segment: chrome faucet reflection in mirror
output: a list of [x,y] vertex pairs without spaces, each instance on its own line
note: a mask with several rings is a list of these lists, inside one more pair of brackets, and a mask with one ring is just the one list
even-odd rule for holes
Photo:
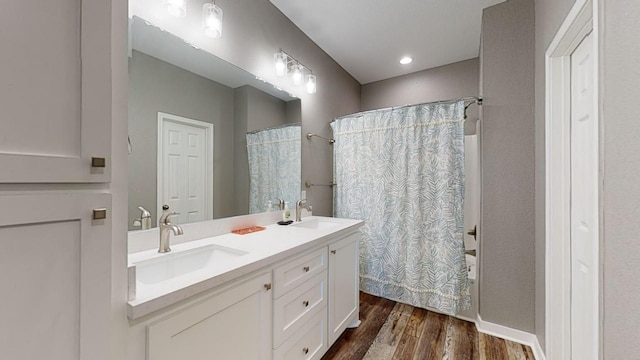
[[135,227],[140,227],[142,231],[143,230],[146,230],[151,228],[152,227],[151,216],[150,212],[141,206],[137,207],[141,212],[140,218],[138,218],[134,220],[132,225]]
[[160,236],[160,241],[159,246],[158,253],[165,253],[171,251],[169,238],[172,231],[175,236],[183,235],[183,230],[181,226],[170,223],[170,216],[179,214],[176,212],[169,212],[169,205],[163,205],[163,213],[159,220]]

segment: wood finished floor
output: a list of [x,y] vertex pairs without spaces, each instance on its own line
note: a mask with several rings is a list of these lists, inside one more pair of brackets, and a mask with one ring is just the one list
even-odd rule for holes
[[503,360],[507,359],[528,360],[535,360],[530,347],[477,332],[475,324],[444,315],[366,294],[360,292],[360,313],[361,325],[355,329],[347,329],[321,360],[386,360]]

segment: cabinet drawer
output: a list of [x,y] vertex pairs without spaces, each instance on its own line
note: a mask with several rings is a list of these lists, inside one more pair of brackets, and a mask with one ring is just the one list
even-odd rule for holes
[[274,269],[274,289],[273,296],[275,300],[302,283],[310,279],[316,275],[327,269],[327,248],[325,247],[311,253],[298,258]]
[[327,304],[327,270],[323,272],[292,290],[274,301],[274,348],[279,347],[284,341],[302,328],[308,320],[326,308]]
[[306,323],[302,329],[296,333],[286,341],[279,348],[274,351],[274,360],[315,360],[320,359],[327,349],[327,343],[326,336],[327,332],[326,325],[327,316],[326,307],[323,310]]

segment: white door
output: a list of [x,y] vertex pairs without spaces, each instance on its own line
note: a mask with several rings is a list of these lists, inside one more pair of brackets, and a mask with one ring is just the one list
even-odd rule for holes
[[594,113],[594,68],[592,35],[588,35],[571,56],[571,203],[570,207],[571,217],[570,223],[571,235],[571,345],[572,360],[598,359],[598,242],[599,237],[598,196],[598,123]]
[[110,182],[111,113],[111,2],[102,0],[62,0],[52,1],[22,0],[2,3],[0,14],[0,104],[2,128],[0,132],[0,183],[51,183]]
[[212,218],[213,199],[211,195],[213,191],[212,178],[212,161],[211,156],[213,124],[184,118],[168,114],[158,113],[160,138],[159,151],[158,174],[163,174],[158,179],[158,189],[159,193],[158,206],[160,215],[163,204],[169,205],[171,211],[179,212],[178,218],[172,222],[183,223],[194,222]]

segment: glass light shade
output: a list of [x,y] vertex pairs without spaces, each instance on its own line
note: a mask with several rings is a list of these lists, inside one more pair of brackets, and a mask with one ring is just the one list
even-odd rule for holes
[[297,86],[302,85],[304,76],[303,75],[303,69],[302,65],[296,63],[293,67],[293,71],[292,75],[293,83]]
[[311,94],[315,94],[317,89],[316,88],[316,76],[312,74],[306,76],[306,87],[307,93]]
[[186,15],[186,0],[167,0],[166,3],[168,13],[173,16],[178,17],[185,17]]
[[274,54],[274,61],[276,73],[279,76],[283,76],[286,74],[287,70],[287,55],[282,52],[279,52]]
[[215,38],[220,38],[222,35],[222,30],[223,12],[221,8],[212,3],[206,3],[203,5],[202,16],[202,27],[204,32],[208,37]]

